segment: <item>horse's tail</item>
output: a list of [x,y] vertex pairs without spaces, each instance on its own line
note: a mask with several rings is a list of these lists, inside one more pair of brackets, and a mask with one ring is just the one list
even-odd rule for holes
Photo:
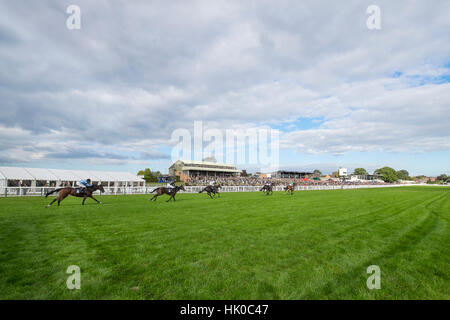
[[65,188],[59,188],[52,191],[48,192],[47,192],[45,196],[46,198],[50,195],[63,189]]
[[149,193],[152,193],[159,189],[159,187],[156,188]]
[[204,189],[203,189],[200,191],[198,192],[200,193],[204,192],[206,189],[205,187]]

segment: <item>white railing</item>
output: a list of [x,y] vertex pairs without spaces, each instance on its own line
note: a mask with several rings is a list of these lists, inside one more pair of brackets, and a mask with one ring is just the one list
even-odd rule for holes
[[[386,184],[382,185],[312,185],[296,186],[295,191],[320,190],[336,190],[349,189],[372,188],[398,187],[423,185],[428,186],[450,186],[448,185],[411,184]],[[45,196],[46,193],[55,189],[55,187],[0,187],[0,197],[31,196]],[[144,194],[149,194],[159,186],[142,186],[140,187],[104,187],[105,192],[102,195],[121,195]],[[223,186],[220,190],[220,192],[259,192],[263,186]],[[197,193],[205,188],[205,186],[185,186],[185,191],[180,190],[180,193]],[[284,191],[285,186],[275,186],[272,191]],[[96,191],[97,195],[101,191]]]

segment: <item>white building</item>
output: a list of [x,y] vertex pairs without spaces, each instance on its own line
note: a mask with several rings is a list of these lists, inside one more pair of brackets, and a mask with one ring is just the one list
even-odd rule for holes
[[347,169],[345,168],[339,168],[338,173],[339,177],[347,177]]

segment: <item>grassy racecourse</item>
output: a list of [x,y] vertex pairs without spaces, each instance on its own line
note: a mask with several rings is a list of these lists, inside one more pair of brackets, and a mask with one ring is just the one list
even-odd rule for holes
[[[86,207],[81,207],[81,199],[67,198],[60,207],[43,208],[51,198],[32,197],[0,199],[0,299],[450,299],[450,187],[404,187],[395,188],[296,192],[292,197],[280,192],[265,197],[262,193],[224,193],[220,199],[210,200],[206,194],[178,194],[176,203],[166,203],[167,196],[160,197],[156,203],[147,201],[149,195],[123,196],[98,196],[104,205],[98,205],[88,198]],[[66,268],[77,264],[81,269],[81,290],[66,289]],[[377,264],[381,269],[381,290],[368,290],[366,267]]]

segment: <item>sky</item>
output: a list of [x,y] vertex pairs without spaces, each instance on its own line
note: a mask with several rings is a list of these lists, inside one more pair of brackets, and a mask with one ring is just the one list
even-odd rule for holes
[[[0,1],[0,166],[12,166],[130,171],[134,173],[146,167],[166,172],[171,163],[172,133],[179,128],[193,129],[194,121],[202,121],[204,127],[220,130],[254,128],[278,129],[280,133],[279,168],[295,170],[318,169],[328,174],[340,167],[374,169],[386,166],[408,170],[411,175],[437,175],[450,172],[450,2],[446,0],[378,1],[351,0],[345,1],[113,1],[56,0],[52,1]],[[81,29],[67,29],[67,6],[78,5],[81,11]],[[380,7],[381,29],[370,30],[365,23],[370,15],[365,11],[370,4]],[[236,163],[240,169],[258,170],[250,163]]]

